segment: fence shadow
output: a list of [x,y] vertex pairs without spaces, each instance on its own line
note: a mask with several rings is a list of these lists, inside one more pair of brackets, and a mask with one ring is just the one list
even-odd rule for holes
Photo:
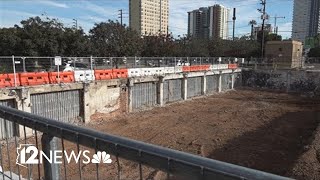
[[246,133],[241,136],[231,140],[224,145],[221,149],[217,149],[210,153],[209,159],[210,158],[222,161],[268,172],[280,175],[285,176],[287,172],[291,170],[295,162],[304,151],[306,145],[310,144],[313,138],[313,133],[317,127],[320,119],[320,112],[309,111],[311,112],[294,112],[288,113],[278,118],[274,119],[271,123],[256,130]]

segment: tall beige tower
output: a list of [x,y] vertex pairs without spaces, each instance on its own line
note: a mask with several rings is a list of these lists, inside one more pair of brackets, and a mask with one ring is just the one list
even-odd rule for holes
[[139,33],[144,36],[152,35],[167,34],[168,32],[169,9],[169,0],[129,0],[129,25],[131,28]]

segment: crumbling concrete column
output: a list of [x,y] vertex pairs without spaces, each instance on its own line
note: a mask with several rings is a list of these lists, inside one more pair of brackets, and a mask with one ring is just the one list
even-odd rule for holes
[[133,99],[133,94],[134,80],[135,79],[131,78],[129,79],[128,80],[128,111],[131,112],[133,111],[133,103],[132,105]]
[[182,80],[182,92],[183,100],[187,100],[188,96],[187,97],[188,87],[188,78],[187,74],[184,74],[184,78]]
[[[29,88],[24,88],[18,89],[13,90],[16,94],[16,101],[17,109],[22,111],[30,113],[32,112],[31,108],[32,108],[31,98],[31,94],[30,93]],[[26,127],[25,129],[24,126],[20,125],[19,126],[19,135],[20,137],[24,137],[24,133],[28,137],[32,136],[33,132],[32,129]],[[26,132],[23,131],[25,130]]]
[[157,96],[157,100],[159,105],[162,106],[164,105],[164,100],[163,102],[164,96],[164,77],[160,76],[159,79]]
[[222,92],[222,71],[220,71],[220,74],[218,76],[218,91],[219,93]]
[[205,95],[206,94],[207,86],[206,88],[207,82],[206,74],[203,74],[205,75],[201,77],[202,81],[202,85],[201,89],[202,91],[202,95]]
[[231,80],[231,89],[234,90],[235,78],[234,70],[232,71]]

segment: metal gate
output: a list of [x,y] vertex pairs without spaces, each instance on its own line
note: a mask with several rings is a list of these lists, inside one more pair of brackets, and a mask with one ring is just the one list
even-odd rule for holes
[[217,75],[213,75],[211,76],[206,76],[207,80],[206,78],[206,88],[207,86],[206,92],[210,94],[211,93],[218,92],[219,80],[218,76]]
[[[8,136],[8,138],[15,137],[13,136],[18,134],[18,128],[14,126],[14,123],[8,121],[4,121],[1,117],[0,120],[0,138],[1,140],[6,138],[6,133]],[[16,104],[14,99],[9,99],[11,100],[2,100],[0,101],[0,105],[7,106],[12,108],[16,108]]]
[[202,94],[202,78],[200,77],[191,77],[193,78],[188,78],[187,85],[188,86],[187,93],[187,97],[189,98],[197,96],[201,96]]
[[132,105],[133,109],[138,109],[155,106],[157,103],[157,83],[155,82],[147,82],[143,83],[140,83],[134,84],[133,88],[132,97]]
[[32,106],[31,110],[33,114],[36,114],[45,117],[59,120],[60,121],[71,123],[77,122],[81,121],[83,116],[82,108],[82,98],[80,90],[70,90],[72,91],[55,92],[51,93],[35,94],[31,95],[31,100]]
[[230,90],[232,88],[231,84],[232,86],[232,75],[230,74],[222,74],[221,77],[222,75],[222,80],[221,84],[222,88],[221,87],[222,91]]
[[164,103],[175,102],[175,101],[179,101],[183,99],[182,96],[182,80],[180,79],[171,79],[173,80],[168,80],[164,81],[163,91],[164,95],[164,100],[163,98]]

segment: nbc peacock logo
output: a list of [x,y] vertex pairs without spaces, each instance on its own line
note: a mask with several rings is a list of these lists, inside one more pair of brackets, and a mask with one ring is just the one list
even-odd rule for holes
[[100,152],[102,151],[98,151],[97,153],[93,155],[93,159],[91,161],[92,163],[99,164],[99,163],[110,164],[112,163],[112,159],[110,158],[111,156],[104,151]]

